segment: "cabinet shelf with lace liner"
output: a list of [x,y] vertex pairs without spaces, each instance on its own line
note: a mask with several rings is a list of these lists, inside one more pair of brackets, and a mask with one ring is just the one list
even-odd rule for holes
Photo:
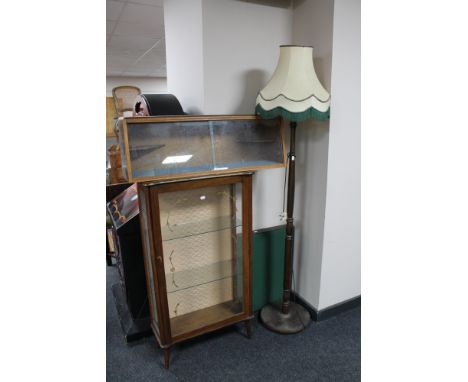
[[251,208],[252,172],[240,172],[234,174],[170,180],[138,184],[147,286],[153,331],[159,344],[164,350],[164,366],[169,368],[169,349],[175,343],[240,322],[245,322],[247,336],[250,337],[250,320],[252,316],[251,277],[251,248],[252,214]]

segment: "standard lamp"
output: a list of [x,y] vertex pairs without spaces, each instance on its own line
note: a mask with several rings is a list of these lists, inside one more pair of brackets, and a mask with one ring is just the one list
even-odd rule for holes
[[294,221],[293,217],[295,180],[295,134],[297,123],[312,118],[319,120],[329,120],[330,95],[321,84],[315,72],[313,62],[313,48],[304,46],[284,45],[280,47],[280,57],[274,73],[266,87],[259,92],[256,101],[256,113],[266,120],[280,116],[290,121],[290,147],[288,159],[287,220],[285,246],[283,291],[281,308],[268,304],[261,309],[260,316],[266,327],[276,332],[283,333],[296,333],[303,330],[310,321],[310,314],[304,307],[290,300],[292,276],[292,268],[294,237]]

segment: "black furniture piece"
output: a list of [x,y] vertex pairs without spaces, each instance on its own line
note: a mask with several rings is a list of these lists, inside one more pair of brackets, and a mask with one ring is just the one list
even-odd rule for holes
[[158,116],[181,115],[185,114],[178,100],[174,95],[170,94],[139,94],[135,100],[134,110],[134,115],[141,116]]
[[116,264],[120,277],[120,283],[112,286],[113,293],[126,341],[130,342],[151,334],[147,293],[140,227],[138,198],[136,184],[133,184],[107,204],[107,211],[112,221],[112,233],[115,246],[115,254]]

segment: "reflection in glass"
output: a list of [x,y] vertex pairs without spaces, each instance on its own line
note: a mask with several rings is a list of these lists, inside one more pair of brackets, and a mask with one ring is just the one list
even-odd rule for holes
[[272,165],[277,164],[283,160],[283,151],[282,142],[279,138],[279,134],[278,123],[276,120],[262,120],[258,121],[240,120],[234,121],[211,121],[213,133],[213,143],[214,147],[215,163],[218,168],[233,168]]
[[115,226],[117,230],[119,228],[134,217],[139,213],[138,197],[137,190],[137,184],[135,183],[120,194],[108,203],[108,209],[111,215]]
[[[128,124],[128,137],[133,177],[146,177],[189,172],[205,171],[212,169],[212,160],[209,128],[206,122],[176,122],[172,123]],[[177,160],[177,156],[186,160]]]

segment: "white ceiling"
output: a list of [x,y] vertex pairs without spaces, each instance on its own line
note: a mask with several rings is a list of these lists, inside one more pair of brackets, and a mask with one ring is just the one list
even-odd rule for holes
[[166,77],[166,58],[164,28],[163,0],[106,0],[107,40],[106,46],[107,54],[107,76]]

